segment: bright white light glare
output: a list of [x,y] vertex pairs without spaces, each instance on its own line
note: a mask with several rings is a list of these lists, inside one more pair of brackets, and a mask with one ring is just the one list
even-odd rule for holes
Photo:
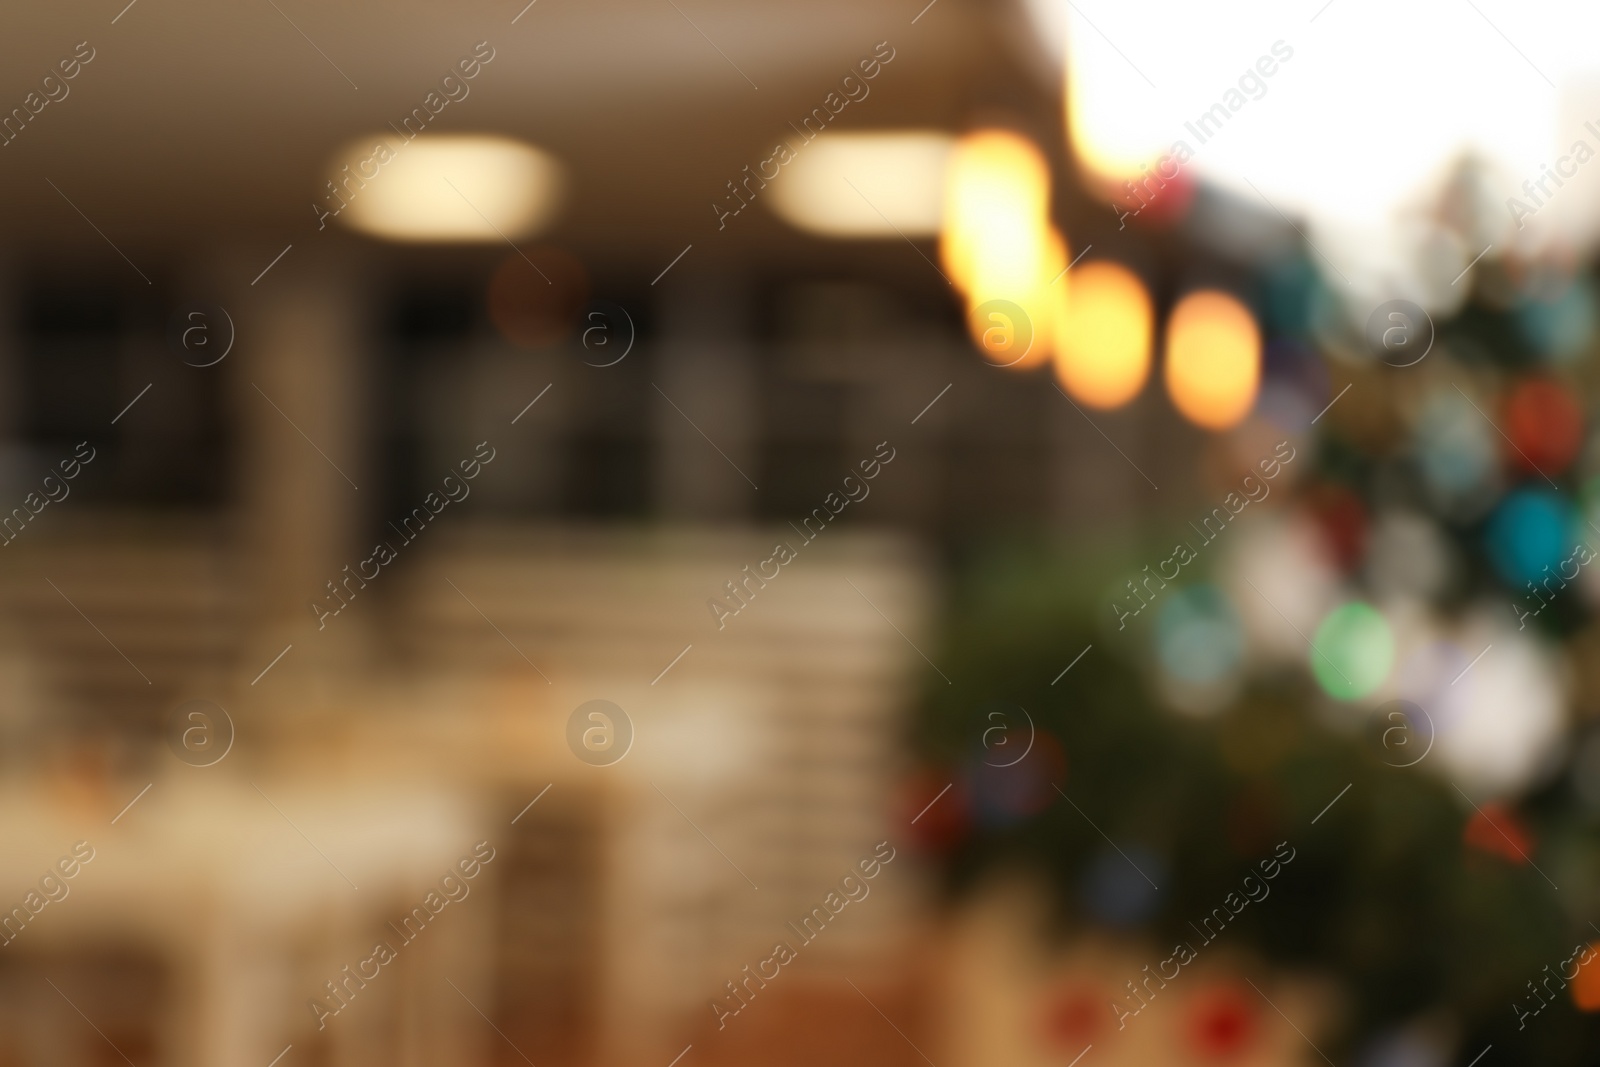
[[948,135],[927,130],[860,133],[829,133],[804,146],[771,184],[768,202],[782,219],[801,230],[832,238],[928,237],[939,233],[943,206],[945,165],[954,140]]
[[408,142],[390,134],[353,142],[334,160],[330,185],[322,188],[321,208],[335,212],[337,220],[367,235],[405,242],[498,242],[529,237],[553,220],[558,205],[561,182],[560,166],[550,155],[524,142],[491,135],[422,135]]
[[1498,604],[1477,611],[1453,642],[1433,648],[1413,666],[1411,684],[1400,693],[1428,710],[1437,733],[1435,747],[1438,765],[1432,768],[1476,795],[1503,795],[1524,788],[1551,769],[1552,757],[1566,734],[1566,686],[1560,665],[1534,641],[1505,624]]
[[1229,541],[1221,547],[1223,554],[1222,581],[1230,601],[1239,613],[1249,645],[1264,658],[1280,662],[1304,662],[1308,650],[1303,634],[1314,632],[1321,618],[1337,603],[1349,596],[1349,590],[1343,588],[1328,556],[1325,540],[1309,519],[1301,517],[1285,519],[1269,513],[1258,516],[1259,521],[1236,531],[1230,528],[1219,537],[1215,518],[1205,529],[1197,527],[1191,545],[1213,550],[1204,537]]
[[[1329,281],[1353,295],[1414,293],[1418,301],[1437,308],[1462,291],[1451,280],[1490,243],[1493,258],[1508,252],[1554,256],[1591,247],[1600,231],[1600,126],[1600,5],[1569,0],[1407,0],[1311,0],[1287,5],[1275,0],[1155,0],[1133,5],[1111,0],[1024,0],[1047,50],[1065,63],[1069,124],[1077,161],[1117,197],[1128,196],[1122,183],[1184,144],[1193,154],[1182,170],[1224,188],[1268,215],[1306,218],[1317,264]],[[1476,188],[1466,198],[1445,188],[1458,167],[1469,160],[1480,169]],[[1562,175],[1537,192],[1545,164]],[[1521,200],[1532,213],[1517,210],[1509,198]],[[1537,200],[1522,188],[1531,179]]]

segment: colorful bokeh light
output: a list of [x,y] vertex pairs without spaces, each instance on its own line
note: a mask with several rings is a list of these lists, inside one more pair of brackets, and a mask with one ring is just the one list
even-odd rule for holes
[[1159,661],[1164,672],[1177,681],[1196,684],[1212,684],[1227,678],[1238,668],[1244,649],[1243,634],[1237,617],[1223,592],[1213,585],[1197,585],[1174,595],[1162,606],[1156,628]]
[[1415,431],[1415,447],[1422,475],[1432,497],[1450,510],[1475,512],[1484,507],[1492,496],[1499,471],[1501,440],[1467,396],[1451,388],[1438,392],[1425,401]]
[[1577,455],[1582,443],[1583,417],[1579,404],[1569,391],[1556,382],[1545,379],[1530,379],[1520,383],[1512,389],[1505,406],[1505,431],[1513,448],[1507,457],[1509,463],[1526,471],[1550,476],[1564,471]]
[[943,228],[939,247],[942,267],[957,286],[970,291],[984,274],[1002,269],[1006,262],[1038,253],[1041,226],[1048,226],[1050,171],[1042,153],[1032,141],[1006,130],[984,129],[960,138],[951,154],[946,175]]
[[1056,376],[1069,394],[1087,406],[1103,409],[1117,408],[1137,396],[1149,375],[1154,319],[1150,297],[1141,279],[1125,267],[1110,261],[1094,261],[1075,268],[1063,293],[1057,297],[1055,364]]
[[1173,310],[1167,327],[1165,381],[1173,404],[1183,416],[1204,429],[1216,431],[1228,429],[1244,419],[1254,405],[1259,384],[1261,360],[1261,336],[1253,315],[1237,298],[1216,290],[1202,290],[1185,296]]
[[[1057,279],[1067,266],[1065,239],[1052,227],[1049,216],[1050,171],[1041,151],[1030,140],[1008,131],[988,129],[961,138],[952,151],[947,169],[940,256],[945,272],[965,296],[970,332],[981,353],[993,363],[1022,368],[1038,365],[1049,357],[1054,340],[1052,323],[1056,289],[1068,283]],[[1011,305],[997,322],[987,311],[1001,302]],[[1026,346],[1015,341],[1023,334],[1030,338]]]
[[1371,694],[1387,679],[1395,661],[1395,642],[1390,626],[1381,613],[1367,603],[1357,601],[1344,604],[1328,614],[1316,630],[1309,655],[1314,676],[1325,693],[1339,700],[1356,700]]
[[1489,557],[1500,577],[1513,588],[1521,590],[1527,583],[1543,580],[1569,553],[1573,546],[1571,532],[1574,521],[1571,507],[1563,496],[1551,490],[1524,488],[1508,494],[1497,507],[1488,524],[1486,539]]
[[1572,281],[1545,299],[1529,299],[1517,309],[1517,324],[1520,334],[1534,348],[1552,362],[1566,363],[1583,354],[1591,344],[1595,332],[1597,315],[1593,290],[1586,282]]
[[[1052,352],[1055,307],[1050,280],[1066,270],[1065,244],[1061,236],[1046,224],[1040,245],[998,264],[982,265],[967,292],[969,332],[976,346],[988,361],[1004,367],[1030,368],[1046,361]],[[1059,290],[1066,285],[1063,280],[1054,287]]]
[[1600,957],[1600,940],[1587,945],[1580,957],[1588,956],[1589,962],[1580,964],[1577,975],[1570,986],[1574,1004],[1584,1012],[1600,1012]]

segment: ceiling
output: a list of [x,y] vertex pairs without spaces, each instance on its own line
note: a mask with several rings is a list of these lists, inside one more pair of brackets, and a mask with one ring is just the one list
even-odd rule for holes
[[98,0],[11,10],[0,25],[0,108],[18,107],[49,71],[85,40],[95,56],[0,154],[0,217],[13,246],[105,250],[105,240],[152,257],[213,245],[360,240],[317,232],[312,206],[328,158],[348,141],[400,122],[479,41],[495,56],[433,124],[440,132],[508,132],[552,150],[567,166],[571,193],[553,238],[616,258],[652,262],[698,240],[711,256],[810,254],[818,242],[792,234],[765,211],[745,213],[719,234],[711,204],[743,167],[770,156],[771,146],[883,41],[894,51],[865,98],[840,114],[836,128],[967,125],[988,106],[1053,124],[1052,94],[1018,62],[1016,10],[967,0],[940,0],[919,14],[922,0],[823,0],[754,4],[709,0],[534,0],[462,0],[452,3],[280,0],[134,0]]

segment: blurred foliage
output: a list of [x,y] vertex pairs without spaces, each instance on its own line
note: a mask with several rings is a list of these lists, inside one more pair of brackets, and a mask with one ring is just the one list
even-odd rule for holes
[[[1374,738],[1336,733],[1316,717],[1319,697],[1304,671],[1259,678],[1225,712],[1203,720],[1170,712],[1159,705],[1139,634],[1092,627],[1109,610],[1091,601],[1084,575],[1118,573],[1103,556],[1014,548],[967,561],[946,616],[951,621],[936,659],[953,683],[930,685],[914,742],[941,782],[954,777],[966,814],[937,846],[951,895],[960,900],[996,873],[1023,870],[1047,885],[1065,936],[1106,919],[1091,908],[1085,882],[1110,850],[1102,831],[1129,854],[1154,857],[1158,887],[1148,914],[1123,932],[1166,947],[1183,940],[1204,952],[1193,927],[1284,841],[1297,851],[1262,901],[1247,906],[1216,942],[1258,954],[1266,963],[1334,978],[1349,1001],[1337,1047],[1346,1052],[1423,1015],[1450,1020],[1468,1057],[1491,1043],[1514,1063],[1600,1064],[1600,1019],[1578,1013],[1567,993],[1519,1030],[1515,1005],[1534,1007],[1526,984],[1561,966],[1577,943],[1600,938],[1587,922],[1593,877],[1596,852],[1594,834],[1563,786],[1526,800],[1516,814],[1539,842],[1534,859],[1563,886],[1557,891],[1536,868],[1463,843],[1472,807],[1427,761],[1406,770],[1388,766]],[[1002,771],[984,767],[985,708],[998,699],[1019,704],[1064,751],[1064,769],[1049,764],[1050,744],[1043,740],[1018,766]],[[982,800],[998,774],[1028,774],[1030,765],[1047,795],[1026,812],[998,819]],[[1095,646],[1056,683],[1061,668],[1091,642]]]

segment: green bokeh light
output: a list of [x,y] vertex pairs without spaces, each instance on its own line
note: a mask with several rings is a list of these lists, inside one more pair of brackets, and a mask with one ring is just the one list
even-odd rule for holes
[[1370,694],[1387,678],[1394,663],[1395,651],[1393,635],[1388,623],[1376,609],[1363,602],[1357,601],[1342,605],[1327,615],[1317,629],[1313,642],[1315,647],[1309,651],[1310,663],[1317,682],[1328,695],[1341,700],[1355,700]]

